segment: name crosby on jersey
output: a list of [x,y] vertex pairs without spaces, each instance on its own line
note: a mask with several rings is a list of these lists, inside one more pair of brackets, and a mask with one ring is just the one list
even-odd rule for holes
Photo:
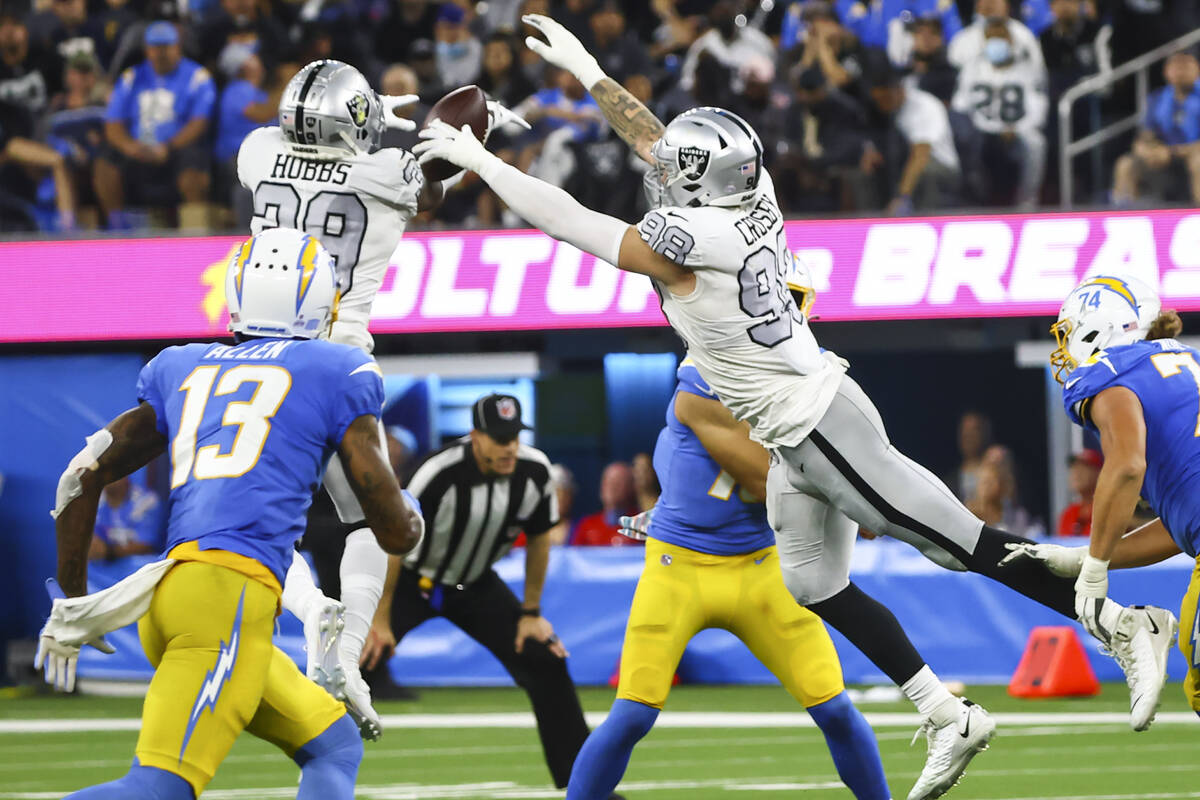
[[779,211],[772,199],[762,196],[749,213],[734,223],[735,228],[741,233],[746,244],[749,245],[768,234],[780,220]]
[[288,154],[281,153],[275,155],[275,160],[269,178],[274,179],[301,180],[331,183],[340,186],[346,183],[351,173],[351,165],[343,162],[327,161],[319,161]]

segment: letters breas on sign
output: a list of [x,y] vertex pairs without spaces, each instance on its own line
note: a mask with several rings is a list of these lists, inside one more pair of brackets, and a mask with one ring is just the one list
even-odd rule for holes
[[[1164,307],[1185,311],[1200,310],[1200,212],[1165,212],[987,216],[875,220],[800,221],[787,223],[788,244],[812,270],[822,320],[849,320],[1056,315],[1060,302],[1083,276],[1114,271],[1133,273],[1162,292]],[[407,234],[391,258],[373,308],[371,328],[376,333],[594,328],[665,325],[655,292],[645,277],[625,273],[533,230]],[[24,267],[28,279],[0,283],[0,301],[11,312],[0,318],[0,342],[138,339],[208,339],[225,335],[224,268],[238,237],[0,243],[0,264]],[[29,280],[54,290],[29,292]],[[758,223],[751,213],[743,228]]]

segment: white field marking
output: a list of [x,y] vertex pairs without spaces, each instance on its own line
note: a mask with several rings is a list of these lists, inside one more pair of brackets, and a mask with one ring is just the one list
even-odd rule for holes
[[[655,728],[815,728],[815,724],[806,712],[663,712],[655,723]],[[506,712],[508,713],[398,714],[383,716],[384,729],[436,729],[485,728],[534,729],[535,721],[531,712]],[[18,719],[0,720],[0,734],[57,733],[135,731],[140,729],[140,720],[136,718],[85,718],[81,719]],[[1128,724],[1128,714],[1124,712],[1011,712],[992,714],[999,726],[1080,725],[1105,725]],[[875,712],[864,715],[873,727],[917,727],[922,723],[918,714],[905,712]],[[1156,724],[1195,724],[1197,717],[1193,712],[1162,712],[1156,716]],[[585,715],[590,726],[598,726],[606,717],[606,712],[589,712]]]
[[[807,744],[814,741],[817,731],[789,735],[747,738],[737,737],[710,737],[644,741],[638,745],[638,752],[714,747]],[[366,754],[368,758],[406,757],[411,758],[442,756],[460,758],[464,755],[511,754],[540,752],[540,746],[531,745],[487,745],[459,747],[395,748],[369,747]],[[1073,735],[1085,733],[1124,733],[1110,725],[1006,727],[1003,731],[1004,738]],[[114,759],[79,760],[73,759],[57,763],[55,768],[64,770],[120,767],[128,763],[128,757],[122,756]],[[28,745],[0,749],[8,758],[24,751],[44,754],[49,750],[77,751],[77,745],[64,744]],[[15,773],[44,770],[44,762],[15,760],[0,764],[0,773]],[[1150,750],[1164,752],[1190,749],[1194,746],[1187,741],[1139,745],[1139,751]],[[822,760],[828,756],[824,748],[797,751],[789,756],[789,763],[813,759]],[[226,757],[225,763],[255,763],[262,760],[262,754],[236,754]],[[1005,752],[1010,755],[1025,753],[1033,756],[1046,755],[1047,747],[1040,744],[1037,748],[1021,749],[1005,747]],[[907,731],[876,733],[879,740],[907,740],[912,738]],[[1088,752],[1125,752],[1128,748],[1124,745],[1093,745]],[[679,760],[653,762],[657,767],[692,765],[694,761]],[[748,763],[756,759],[742,759]],[[1035,770],[1028,774],[1041,774]]]
[[[562,790],[548,789],[543,786],[523,786],[510,782],[489,782],[464,784],[424,785],[407,783],[356,787],[356,797],[366,800],[444,800],[454,798],[481,798],[487,800],[502,800],[521,798],[562,798]],[[623,782],[619,788],[623,791],[649,792],[688,789],[715,789],[748,792],[788,792],[842,789],[841,782],[796,782],[781,778],[760,778],[758,782],[749,784],[733,779]],[[1155,792],[1149,793],[1050,795],[992,798],[987,800],[1183,800],[1200,797],[1200,792]],[[207,791],[204,797],[213,800],[250,800],[294,797],[296,789],[294,785],[285,787],[214,790]],[[0,792],[0,798],[7,800],[58,800],[63,792]]]

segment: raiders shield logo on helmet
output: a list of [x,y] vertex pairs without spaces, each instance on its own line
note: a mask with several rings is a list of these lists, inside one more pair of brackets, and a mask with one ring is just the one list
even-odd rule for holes
[[689,146],[678,149],[678,165],[681,172],[690,180],[695,181],[700,179],[705,173],[709,164],[710,156],[709,151],[696,147]]
[[366,125],[369,112],[369,101],[365,94],[358,92],[346,103],[352,121],[356,127],[362,128]]
[[497,411],[502,420],[511,421],[517,417],[517,410],[516,403],[510,398],[500,398],[496,405]]

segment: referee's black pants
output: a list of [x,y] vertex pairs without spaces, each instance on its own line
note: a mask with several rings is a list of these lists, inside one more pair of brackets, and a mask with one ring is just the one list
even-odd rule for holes
[[547,764],[557,789],[567,787],[574,761],[589,733],[574,685],[564,660],[554,655],[544,643],[526,639],[521,654],[514,651],[521,603],[494,571],[489,569],[480,580],[461,589],[451,586],[437,586],[426,596],[419,587],[420,574],[405,567],[398,578],[392,609],[392,628],[397,641],[427,619],[443,616],[489,650],[530,698]]

